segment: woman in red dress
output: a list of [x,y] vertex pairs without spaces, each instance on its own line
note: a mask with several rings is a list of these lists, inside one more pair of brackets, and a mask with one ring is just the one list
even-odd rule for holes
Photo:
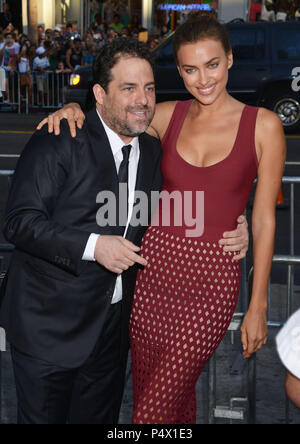
[[224,27],[211,15],[201,13],[193,16],[177,30],[174,40],[174,50],[180,74],[194,99],[186,102],[159,104],[150,129],[153,135],[161,139],[163,149],[162,170],[164,179],[163,190],[167,193],[192,191],[194,215],[197,204],[196,194],[200,189],[204,194],[204,233],[192,238],[189,225],[176,223],[175,204],[171,208],[171,223],[165,227],[163,220],[165,208],[163,198],[157,216],[144,237],[141,254],[149,264],[138,276],[130,326],[134,392],[134,411],[133,422],[137,424],[189,424],[196,422],[196,398],[195,387],[202,370],[224,337],[236,308],[240,287],[240,265],[231,252],[225,253],[218,243],[224,231],[232,229],[238,216],[245,210],[255,178],[259,177],[253,210],[254,282],[251,303],[242,327],[242,339],[245,359],[260,349],[267,340],[266,310],[267,306],[267,288],[272,261],[275,229],[275,211],[285,160],[285,140],[281,122],[271,111],[246,106],[232,98],[227,92],[228,71],[234,63],[230,43]]
[[[280,119],[270,111],[247,106],[231,97],[227,92],[228,72],[234,62],[229,39],[225,29],[210,13],[193,14],[175,33],[174,47],[178,68],[187,89],[195,99],[185,102],[170,102],[158,104],[153,122],[147,132],[161,140],[163,149],[162,170],[164,179],[163,196],[157,213],[144,238],[140,254],[147,260],[148,265],[138,276],[130,325],[134,398],[133,422],[139,424],[191,424],[196,422],[196,402],[195,387],[202,370],[224,337],[235,310],[240,288],[240,255],[234,254],[230,245],[224,248],[219,241],[224,233],[234,229],[238,216],[244,212],[255,178],[258,178],[253,211],[254,279],[251,303],[242,326],[242,341],[245,359],[261,349],[267,339],[267,290],[273,255],[275,230],[275,210],[284,167],[286,149],[284,133]],[[73,126],[85,117],[75,104],[54,114],[48,125],[59,133],[59,119],[66,117]],[[183,198],[181,202],[174,203],[170,196]],[[178,214],[184,206],[184,214]],[[177,223],[181,215],[183,223]],[[191,219],[197,227],[191,227]]]

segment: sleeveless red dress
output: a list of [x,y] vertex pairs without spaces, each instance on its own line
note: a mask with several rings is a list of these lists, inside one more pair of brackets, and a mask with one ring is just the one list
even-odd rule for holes
[[[235,230],[238,216],[244,213],[257,174],[258,162],[255,147],[255,128],[258,109],[246,106],[243,111],[237,136],[233,149],[226,159],[210,167],[196,167],[188,163],[177,153],[176,146],[178,138],[192,101],[178,102],[162,144],[163,151],[162,170],[164,180],[163,191],[170,193],[179,191],[183,197],[185,192],[193,192],[193,199],[188,199],[187,207],[193,205],[194,210],[189,213],[197,216],[196,205],[202,210],[204,229],[187,236],[187,230],[192,228],[189,219],[179,224],[176,214],[181,208],[171,202],[168,226],[162,218],[165,207],[161,204],[155,221],[148,229],[143,240],[141,255],[147,259],[148,265],[138,276],[130,324],[134,397],[134,407],[133,424],[191,424],[196,422],[196,394],[195,387],[202,370],[226,334],[237,304],[240,287],[240,264],[232,260],[232,253],[225,253],[218,243],[225,231]],[[199,201],[199,191],[205,192]]]

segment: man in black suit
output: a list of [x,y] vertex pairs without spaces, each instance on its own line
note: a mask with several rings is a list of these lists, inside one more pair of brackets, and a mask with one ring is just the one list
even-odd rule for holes
[[[147,48],[134,40],[121,39],[102,49],[94,64],[94,92],[97,105],[86,117],[86,123],[74,140],[65,124],[59,137],[48,134],[46,130],[39,131],[31,139],[20,158],[11,188],[5,219],[4,234],[16,247],[7,276],[2,288],[0,324],[6,331],[11,344],[18,399],[18,422],[22,424],[53,424],[72,423],[117,424],[124,386],[128,347],[128,325],[138,266],[146,266],[146,261],[137,254],[147,226],[129,224],[134,210],[134,200],[127,197],[136,190],[144,192],[150,198],[151,191],[160,191],[162,179],[160,169],[161,151],[159,142],[145,133],[153,117],[155,108],[155,88],[152,62]],[[118,220],[124,222],[106,226],[99,224],[101,193],[109,192],[116,197]],[[126,187],[125,199],[119,195],[119,183]]]
[[[4,327],[11,345],[17,390],[19,423],[33,424],[90,423],[117,424],[122,399],[129,343],[128,326],[138,267],[147,264],[137,253],[151,215],[151,192],[160,191],[162,180],[160,168],[161,148],[159,141],[144,133],[152,120],[155,106],[155,93],[152,63],[148,50],[135,40],[122,39],[102,48],[94,64],[94,93],[97,105],[85,118],[84,126],[73,139],[65,122],[60,136],[48,135],[47,130],[36,133],[23,152],[14,177],[5,218],[4,234],[16,247],[6,279],[1,289],[0,310],[0,326]],[[140,226],[136,224],[139,205],[135,206],[132,196],[135,190],[143,193],[149,203]],[[103,195],[116,197],[115,214],[109,214],[107,220],[123,221],[105,225],[105,217],[115,205],[106,202]],[[246,246],[248,241],[244,224],[242,235],[237,234],[235,246],[242,242]],[[119,195],[119,184],[124,184],[125,194]]]

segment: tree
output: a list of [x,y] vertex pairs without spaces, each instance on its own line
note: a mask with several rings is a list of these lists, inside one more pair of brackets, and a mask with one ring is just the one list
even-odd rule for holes
[[27,0],[27,4],[28,24],[28,35],[29,39],[33,42],[38,42],[38,0]]

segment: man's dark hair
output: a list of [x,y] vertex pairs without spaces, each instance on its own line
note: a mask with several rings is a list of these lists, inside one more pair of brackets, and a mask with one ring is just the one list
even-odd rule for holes
[[145,60],[149,63],[154,71],[154,62],[152,58],[151,53],[147,45],[132,38],[126,39],[118,39],[109,44],[102,47],[96,57],[93,66],[93,84],[100,84],[107,94],[109,85],[112,80],[111,72],[114,67],[119,61],[121,57],[125,56],[134,57]]

